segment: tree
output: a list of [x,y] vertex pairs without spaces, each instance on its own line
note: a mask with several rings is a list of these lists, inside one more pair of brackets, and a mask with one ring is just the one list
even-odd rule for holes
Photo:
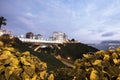
[[6,19],[2,16],[0,18],[0,30],[2,25],[6,25],[6,21],[5,23]]
[[70,40],[73,42],[75,42],[75,39],[73,38]]

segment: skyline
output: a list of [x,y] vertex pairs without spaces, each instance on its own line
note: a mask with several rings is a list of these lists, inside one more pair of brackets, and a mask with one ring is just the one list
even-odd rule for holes
[[119,12],[120,6],[120,0],[99,0],[101,1],[95,0],[37,0],[33,1],[29,0],[18,0],[14,1],[10,0],[1,0],[0,3],[0,16],[2,16],[6,18],[7,20],[7,24],[5,28],[13,32],[13,34],[18,35],[22,35],[27,33],[28,32],[32,32],[36,34],[41,34],[48,37],[52,35],[52,33],[56,31],[66,33],[64,34],[68,35],[68,38],[72,39],[73,38],[82,42],[92,42],[104,40],[120,40],[120,10]]

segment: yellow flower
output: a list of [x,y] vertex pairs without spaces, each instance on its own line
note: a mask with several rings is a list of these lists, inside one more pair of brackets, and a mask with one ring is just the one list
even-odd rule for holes
[[1,40],[0,42],[0,46],[1,48],[4,44]]
[[109,60],[110,56],[107,54],[105,54],[103,59],[105,60]]
[[90,78],[90,80],[99,80],[98,71],[94,69],[91,71]]
[[96,65],[102,66],[101,65],[102,60],[96,60],[91,64]]

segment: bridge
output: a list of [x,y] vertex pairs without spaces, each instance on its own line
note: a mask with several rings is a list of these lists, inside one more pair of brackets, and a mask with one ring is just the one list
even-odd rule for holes
[[20,40],[24,43],[32,43],[45,44],[63,44],[64,41],[58,40],[47,40],[35,39],[23,38],[19,38],[19,40]]
[[34,48],[35,46],[34,51],[36,51],[40,48],[48,46],[54,46],[52,45],[59,47],[58,44],[63,44],[65,42],[61,40],[47,40],[37,39],[23,38],[19,38],[18,36],[19,40],[20,40],[24,43],[28,44],[33,47],[34,45]]

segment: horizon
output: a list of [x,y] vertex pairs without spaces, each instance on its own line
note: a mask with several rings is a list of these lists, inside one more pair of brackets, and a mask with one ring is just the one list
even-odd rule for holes
[[0,16],[6,17],[4,18],[8,20],[6,22],[7,24],[5,28],[3,25],[3,28],[7,29],[13,32],[13,34],[18,35],[24,35],[28,32],[32,32],[36,34],[42,34],[42,35],[47,37],[51,36],[53,32],[57,31],[58,32],[62,32],[66,34],[69,38],[70,39],[74,38],[76,40],[86,43],[92,42],[97,42],[105,40],[120,40],[120,22],[119,24],[120,18],[120,10],[119,12],[120,6],[120,0],[99,0],[101,1],[95,0],[49,0],[37,0],[33,1],[27,0],[18,0],[14,1],[10,0],[1,0],[0,3]]

